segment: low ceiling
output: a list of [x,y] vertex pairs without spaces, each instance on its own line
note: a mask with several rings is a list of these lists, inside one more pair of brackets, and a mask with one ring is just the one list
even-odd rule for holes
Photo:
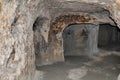
[[72,14],[86,13],[91,14],[97,16],[99,20],[97,21],[104,22],[111,22],[109,23],[114,24],[114,23],[110,18],[109,20],[110,13],[106,8],[110,6],[110,4],[114,1],[112,0],[45,0],[44,3],[45,6],[48,11],[49,9],[50,14],[52,18],[56,18],[54,17],[62,14],[64,15],[65,14],[69,14],[74,13]]

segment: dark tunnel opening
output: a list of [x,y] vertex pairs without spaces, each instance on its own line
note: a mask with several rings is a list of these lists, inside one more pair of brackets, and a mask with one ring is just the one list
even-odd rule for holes
[[120,51],[120,30],[117,26],[113,26],[109,24],[100,24],[99,29],[98,42],[98,48],[105,50],[112,51]]

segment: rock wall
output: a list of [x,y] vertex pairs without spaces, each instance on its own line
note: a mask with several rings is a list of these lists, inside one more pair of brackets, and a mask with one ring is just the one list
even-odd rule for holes
[[64,53],[62,53],[66,56],[81,56],[79,55],[91,56],[96,53],[98,52],[97,46],[98,44],[98,38],[97,40],[99,29],[99,25],[85,23],[83,24],[75,24],[71,25],[66,28],[65,29],[63,32],[63,39]]
[[112,6],[112,8],[111,13],[113,18],[117,24],[120,29],[120,0],[116,0],[116,1]]
[[[37,17],[38,16],[45,15],[46,13],[43,14],[43,11],[45,11],[44,7],[40,5],[43,5],[42,0],[22,0],[0,0],[0,80],[33,80],[34,75],[35,71],[35,60],[33,38],[33,32],[32,27],[34,22]],[[42,9],[42,13],[40,9],[40,7]]]
[[71,25],[65,28],[63,32],[63,36],[62,34],[63,38],[63,40],[64,54],[65,56],[69,55],[68,56],[72,55],[70,56],[74,55],[72,56],[82,55],[86,55],[88,51],[87,50],[88,46],[87,48],[88,35],[88,31],[87,27],[89,26],[86,26],[91,24],[74,24],[72,25]]
[[[35,71],[35,56],[33,40],[33,24],[34,24],[37,17],[47,18],[49,21],[47,28],[50,28],[50,24],[53,22],[54,22],[55,17],[59,15],[62,15],[70,13],[74,14],[78,13],[82,11],[84,13],[89,10],[89,12],[94,13],[95,10],[96,12],[98,8],[96,9],[95,7],[90,10],[86,8],[84,11],[82,7],[78,10],[79,5],[82,3],[86,3],[87,6],[89,4],[93,5],[93,4],[101,6],[103,8],[110,11],[110,15],[112,18],[117,24],[120,28],[120,1],[118,0],[114,1],[116,0],[107,1],[109,0],[91,0],[93,1],[87,0],[0,0],[0,80],[33,80],[34,75]],[[63,54],[57,54],[59,53],[63,52],[62,51],[61,47],[56,49],[55,44],[48,43],[48,46],[45,54],[42,58],[43,62],[45,60],[52,63],[61,60],[63,56]],[[49,41],[49,40],[44,33],[39,33],[43,36],[43,40],[50,42]],[[57,46],[61,46],[61,44],[57,44]],[[82,4],[83,7],[85,4]],[[105,21],[109,21],[108,19]],[[44,28],[41,29],[41,30],[42,31]],[[101,8],[98,9],[101,10]],[[103,20],[98,20],[101,21]]]

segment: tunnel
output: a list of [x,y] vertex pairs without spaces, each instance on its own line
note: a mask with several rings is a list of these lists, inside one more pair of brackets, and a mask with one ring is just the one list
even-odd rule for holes
[[[37,67],[37,70],[41,70],[46,73],[45,77],[42,79],[47,80],[59,80],[63,79],[68,80],[106,80],[116,80],[116,78],[120,71],[119,64],[120,64],[119,60],[120,60],[119,52],[120,48],[120,31],[117,26],[109,24],[109,23],[102,24],[98,24],[86,23],[79,23],[81,24],[76,23],[74,24],[70,24],[64,28],[63,32],[62,30],[63,48],[63,52],[65,60],[66,61],[61,62],[53,63],[55,64],[46,65],[39,67]],[[92,54],[92,58],[91,56]]]
[[111,51],[120,51],[120,29],[116,26],[111,25],[106,23],[107,24],[100,24],[99,26],[99,30],[98,43],[98,48],[101,49]]
[[[108,23],[96,23],[76,22],[78,21],[74,22],[71,18],[76,18],[76,15],[65,15],[61,17],[66,19],[64,20],[66,21],[61,22],[63,21],[55,20],[59,22],[57,22],[52,25],[52,23],[50,28],[46,28],[47,24],[46,26],[47,19],[46,19],[39,17],[36,19],[33,25],[33,39],[34,45],[35,63],[36,69],[37,71],[41,71],[43,80],[62,80],[60,79],[67,80],[81,80],[79,79],[88,80],[115,80],[120,72],[119,62],[120,58],[119,54],[120,52],[120,30],[117,25]],[[80,19],[84,21],[84,17],[82,15],[82,17],[77,15]],[[72,22],[67,21],[70,16],[71,21]],[[60,18],[56,18],[60,20],[62,19]]]

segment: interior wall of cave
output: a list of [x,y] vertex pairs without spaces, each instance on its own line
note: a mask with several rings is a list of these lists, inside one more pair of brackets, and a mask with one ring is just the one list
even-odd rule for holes
[[87,54],[88,51],[87,50],[88,46],[87,48],[88,37],[88,33],[89,35],[88,30],[88,26],[86,26],[91,24],[73,24],[68,26],[63,30],[62,36],[63,40],[64,55],[66,56],[69,55],[73,56],[71,55],[77,55],[75,56],[79,55],[83,55]]
[[[101,0],[100,1],[96,0],[91,1],[89,0],[39,0],[17,0],[19,1],[13,0],[0,0],[0,52],[0,80],[33,80],[35,73],[35,57],[36,59],[36,65],[43,65],[53,63],[59,61],[64,61],[63,46],[63,42],[62,33],[65,28],[70,24],[77,23],[88,23],[97,25],[99,23],[97,22],[103,23],[107,23],[114,24],[108,17],[104,16],[101,16],[105,13],[102,11],[99,12],[103,12],[101,15],[96,15],[96,7],[90,8],[92,9],[91,11],[89,7],[83,10],[83,7],[80,6],[84,6],[88,5],[88,7],[93,5],[94,3],[94,6],[98,5],[107,10],[110,12],[110,16],[117,24],[119,28],[120,26],[120,1],[118,0],[110,0],[112,1],[104,0],[105,1]],[[86,4],[81,4],[81,3],[85,3]],[[73,6],[68,6],[68,5],[72,5]],[[102,10],[100,9],[102,8],[98,9],[97,10]]]
[[80,23],[82,24],[75,24],[68,26],[63,32],[63,36],[62,34],[63,38],[63,45],[64,53],[62,53],[66,56],[78,56],[82,55],[91,56],[96,53],[98,52],[97,41],[98,43],[97,39],[98,41],[97,36],[98,38],[99,25],[84,23]]

